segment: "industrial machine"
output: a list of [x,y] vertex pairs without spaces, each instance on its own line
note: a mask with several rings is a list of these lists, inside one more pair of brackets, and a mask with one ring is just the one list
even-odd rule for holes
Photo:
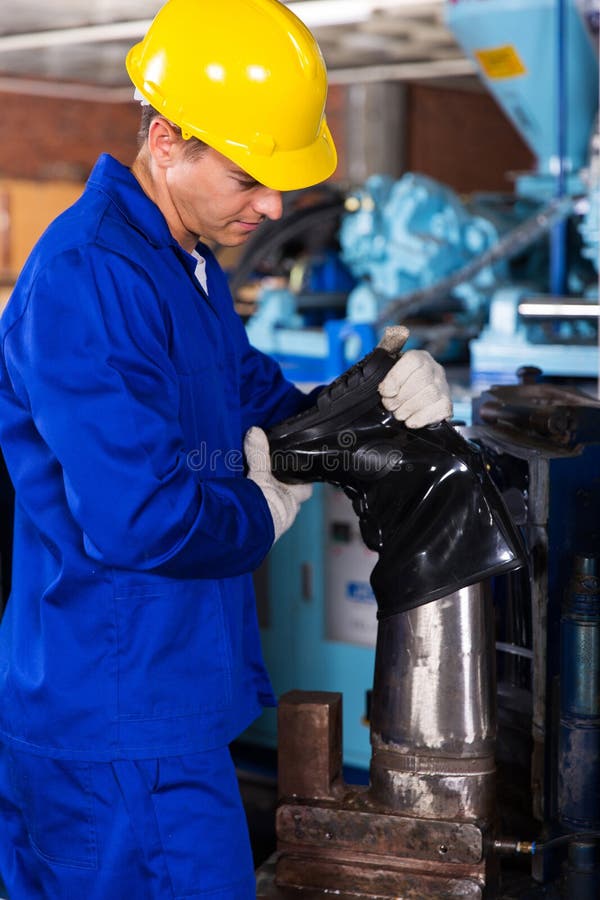
[[379,554],[371,579],[379,618],[370,730],[372,748],[369,787],[351,789],[342,779],[340,697],[296,692],[283,698],[280,710],[278,843],[277,886],[326,892],[333,890],[369,896],[482,897],[482,888],[495,879],[484,847],[494,826],[494,774],[493,633],[488,578],[525,565],[524,547],[475,446],[464,440],[449,423],[411,431],[382,407],[376,387],[399,355],[391,346],[377,348],[322,392],[316,407],[269,430],[273,473],[286,482],[326,480],[341,486],[352,501],[366,545]]
[[480,336],[471,342],[471,372],[477,386],[514,381],[514,374],[520,365],[537,364],[547,375],[595,379],[598,372],[598,190],[600,177],[598,135],[598,3],[572,0],[486,0],[484,8],[471,0],[447,4],[447,22],[462,47],[478,64],[482,80],[533,151],[537,160],[536,171],[516,178],[515,195],[563,205],[564,213],[551,226],[548,277],[542,284],[513,279],[500,287],[491,300],[489,321]]
[[[446,5],[446,22],[467,54],[476,62],[482,80],[537,157],[536,170],[516,176],[513,195],[477,195],[460,199],[450,188],[411,171],[396,180],[377,173],[348,193],[293,213],[279,243],[306,240],[284,282],[265,282],[248,328],[253,343],[278,358],[294,380],[314,383],[331,379],[375,345],[384,325],[401,321],[411,326],[411,346],[424,346],[445,363],[467,362],[474,392],[493,384],[515,382],[518,367],[536,363],[548,376],[594,380],[598,373],[598,263],[600,243],[600,139],[598,135],[598,3],[594,0],[454,0]],[[248,258],[265,259],[263,237],[246,254],[241,272],[249,274]],[[315,247],[315,232],[326,240],[322,247]],[[272,260],[275,235],[266,241]],[[464,418],[470,410],[460,404],[458,415]],[[242,273],[234,273],[234,288]]]
[[[526,542],[527,567],[459,591],[449,605],[462,611],[463,632],[445,618],[441,599],[381,622],[370,577],[379,557],[363,543],[350,500],[332,484],[319,485],[294,529],[273,549],[263,581],[265,655],[281,697],[280,722],[279,887],[268,865],[261,883],[264,897],[295,897],[296,886],[348,896],[554,898],[586,900],[600,896],[600,701],[600,406],[594,398],[598,373],[598,264],[600,248],[600,139],[598,133],[598,31],[600,4],[595,0],[459,0],[446,5],[446,22],[480,70],[481,78],[537,156],[537,170],[516,177],[514,195],[460,198],[445,186],[411,172],[396,181],[376,174],[328,209],[328,223],[337,222],[336,251],[346,282],[320,294],[322,322],[310,310],[311,255],[302,260],[303,278],[264,292],[252,337],[302,381],[329,381],[377,343],[384,325],[400,321],[411,326],[412,346],[426,346],[452,370],[453,361],[469,361],[469,391],[454,404],[463,434],[476,443]],[[446,740],[454,722],[465,736],[467,720],[476,750],[478,790],[467,788],[467,763],[451,770],[460,786],[454,796],[428,757],[433,743],[452,759]],[[472,628],[496,668],[467,668]],[[254,733],[262,743],[276,746],[275,714]],[[361,768],[362,785],[352,785],[342,773],[349,765]],[[395,747],[379,757],[382,722]],[[453,824],[452,838],[431,826],[436,818]],[[422,657],[404,650],[418,639]],[[451,805],[459,793],[466,801],[459,811]],[[399,764],[394,755],[400,747],[409,760]],[[269,308],[270,324],[262,328],[260,316]]]
[[[450,188],[412,172],[396,180],[377,174],[343,197],[332,188],[317,202],[285,216],[280,235],[276,227],[249,244],[232,282],[235,289],[266,261],[282,258],[282,244],[302,246],[290,249],[287,281],[266,284],[258,296],[258,311],[247,324],[252,341],[279,359],[287,373],[301,384],[325,383],[376,345],[385,323],[402,320],[411,326],[411,346],[424,346],[445,362],[452,381],[454,361],[468,362],[468,384],[453,382],[455,419],[472,424],[472,399],[492,385],[516,383],[520,368],[537,363],[547,380],[576,379],[592,388],[598,373],[598,257],[600,245],[600,141],[594,124],[598,107],[598,3],[563,0],[459,0],[446,6],[447,24],[479,66],[482,79],[537,155],[537,170],[517,178],[514,197],[483,195],[460,199]],[[337,488],[319,485],[293,530],[275,546],[258,582],[265,654],[278,693],[294,688],[344,691],[344,762],[363,771],[369,766],[368,707],[373,674],[376,633],[375,601],[368,582],[375,557],[362,543],[350,502]],[[276,716],[268,712],[247,737],[271,748],[276,745]]]
[[[600,402],[580,392],[532,381],[518,386],[497,386],[476,400],[470,436],[482,445],[493,478],[503,491],[524,534],[530,554],[526,578],[509,575],[495,595],[497,618],[499,741],[498,757],[506,767],[514,814],[518,792],[543,834],[551,838],[564,833],[595,830],[600,826],[600,738],[599,725],[600,631],[600,518],[597,511],[600,498]],[[534,873],[541,882],[557,877],[558,865],[551,853],[534,866]],[[598,859],[592,868],[598,878]]]
[[[279,714],[278,854],[258,872],[257,889],[259,898],[321,897],[332,891],[343,897],[452,898],[540,897],[591,900],[600,892],[600,616],[600,402],[575,391],[533,383],[493,388],[478,400],[465,444],[448,424],[411,433],[356,389],[356,365],[330,388],[317,408],[270,430],[274,471],[285,480],[328,479],[343,487],[352,500],[366,544],[379,553],[371,580],[378,607],[378,631],[370,722],[371,757],[368,786],[349,785],[342,776],[342,700],[339,692],[291,691],[282,697]],[[533,856],[531,872],[502,867],[503,856]],[[358,365],[362,383],[381,378],[368,369],[377,350]],[[488,484],[495,483],[513,512],[511,517]],[[517,521],[527,550],[514,531]]]

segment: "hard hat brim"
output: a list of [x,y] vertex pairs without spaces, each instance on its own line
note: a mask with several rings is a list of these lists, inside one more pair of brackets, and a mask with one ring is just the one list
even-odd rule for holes
[[285,151],[274,150],[271,154],[263,156],[250,152],[247,148],[213,138],[207,140],[199,135],[195,135],[237,165],[260,183],[272,189],[280,191],[298,190],[318,184],[328,179],[334,172],[337,166],[337,152],[329,129],[324,119],[318,138],[310,145],[297,150]]

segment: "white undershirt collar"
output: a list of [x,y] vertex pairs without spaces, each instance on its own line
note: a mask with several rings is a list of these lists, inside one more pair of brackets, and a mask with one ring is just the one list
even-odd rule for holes
[[195,249],[190,253],[197,261],[194,275],[207,295],[208,295],[206,268],[206,259],[200,255],[198,251]]

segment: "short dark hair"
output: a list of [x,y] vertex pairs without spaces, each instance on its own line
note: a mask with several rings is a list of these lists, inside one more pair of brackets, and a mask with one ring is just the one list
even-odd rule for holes
[[[148,137],[150,126],[153,120],[162,114],[150,105],[143,105],[142,109],[140,126],[137,135],[138,149],[141,149]],[[181,138],[185,144],[186,153],[191,157],[200,156],[206,149],[208,144],[193,136],[188,139]],[[167,119],[174,130],[181,136],[181,128],[174,123]]]

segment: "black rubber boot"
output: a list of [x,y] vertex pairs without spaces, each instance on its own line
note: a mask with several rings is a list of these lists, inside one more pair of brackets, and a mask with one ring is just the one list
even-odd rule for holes
[[362,537],[369,548],[380,554],[370,580],[377,600],[379,617],[389,616],[452,593],[468,585],[526,564],[522,540],[485,468],[478,446],[464,439],[449,422],[414,430],[395,420],[381,403],[377,387],[399,356],[378,347],[321,392],[314,407],[268,430],[273,474],[286,483],[325,481],[342,487],[351,500],[359,518]]

